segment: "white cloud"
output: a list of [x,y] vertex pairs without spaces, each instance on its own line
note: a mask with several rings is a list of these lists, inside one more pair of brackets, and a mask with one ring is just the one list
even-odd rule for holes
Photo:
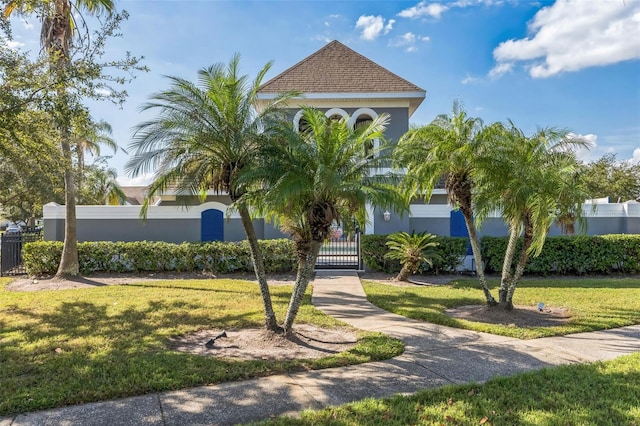
[[489,73],[490,78],[496,78],[500,77],[506,73],[511,72],[511,71],[513,67],[513,63],[508,63],[504,62],[506,63],[500,63],[495,66]]
[[403,43],[406,44],[411,44],[415,43],[416,37],[413,33],[409,32],[402,36]]
[[393,19],[389,19],[387,23],[387,24],[384,29],[384,33],[385,35],[389,33],[392,30],[393,26],[393,24],[397,21]]
[[640,164],[640,148],[636,148],[633,152],[632,154],[632,158],[629,161],[632,163],[636,164]]
[[332,41],[332,37],[331,39],[330,37],[325,35],[320,34],[313,37],[314,41],[315,40],[321,41],[325,43],[328,43]]
[[494,50],[493,54],[497,63],[489,75],[496,76],[502,75],[506,65],[522,61],[533,78],[545,78],[564,72],[576,71],[593,66],[602,66],[640,58],[640,1],[619,1],[615,0],[583,1],[558,0],[553,5],[540,9],[528,25],[530,36],[516,40],[512,39],[502,42]]
[[404,18],[414,19],[426,17],[430,17],[435,19],[439,19],[443,13],[452,8],[463,8],[481,5],[491,6],[496,5],[501,5],[505,2],[501,0],[459,0],[454,2],[446,1],[442,3],[430,2],[426,0],[422,0],[414,6],[403,10],[397,15]]
[[356,29],[362,29],[362,33],[361,38],[365,40],[375,40],[380,34],[384,29],[384,25],[385,19],[381,16],[365,15],[361,15],[356,23]]
[[579,161],[586,162],[593,161],[595,152],[597,147],[598,147],[597,142],[598,136],[594,134],[588,134],[584,135],[572,133],[568,133],[570,138],[576,138],[581,139],[588,143],[589,147],[582,147],[575,150],[576,157]]
[[418,36],[411,32],[406,33],[397,37],[389,42],[389,46],[394,47],[404,47],[406,52],[414,52],[418,50],[417,43],[421,41],[424,42],[429,42],[430,38],[426,36]]
[[116,180],[120,186],[146,186],[153,182],[154,177],[153,173],[146,173],[141,175],[134,178],[126,176],[118,176]]
[[448,10],[449,6],[438,3],[427,3],[427,1],[421,1],[416,5],[410,8],[401,11],[398,15],[399,17],[414,19],[422,17],[432,17],[437,19],[441,17],[442,13]]
[[17,40],[9,40],[4,38],[0,38],[0,42],[4,42],[8,48],[13,50],[17,50],[20,48],[25,46],[25,44],[21,42],[15,41]]
[[112,95],[112,91],[108,89],[102,88],[100,88],[96,90],[96,93],[101,96],[105,96],[106,97]]
[[465,85],[475,83],[479,81],[480,81],[480,79],[476,77],[470,76],[472,75],[467,74],[465,78],[462,81],[461,79],[461,84]]

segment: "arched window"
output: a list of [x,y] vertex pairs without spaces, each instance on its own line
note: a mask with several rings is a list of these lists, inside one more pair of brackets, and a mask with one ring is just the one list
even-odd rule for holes
[[[368,126],[373,120],[371,117],[365,114],[363,114],[357,117],[354,125],[354,130],[362,126]],[[373,158],[373,152],[376,147],[373,140],[366,141],[365,150],[366,155],[367,153],[367,158]]]
[[[367,125],[375,119],[378,115],[375,111],[369,108],[361,108],[356,110],[353,115],[350,119],[350,124],[355,128],[363,125]],[[365,150],[368,156],[372,156],[374,151],[379,148],[379,139],[374,139],[369,146],[365,147]]]
[[348,117],[348,114],[343,109],[337,108],[330,108],[325,114],[330,120],[335,121],[339,121],[340,119]]

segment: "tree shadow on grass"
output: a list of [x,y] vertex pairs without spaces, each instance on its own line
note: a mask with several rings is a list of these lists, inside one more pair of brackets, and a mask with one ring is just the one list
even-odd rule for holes
[[193,329],[224,328],[230,324],[255,326],[254,312],[212,315],[202,314],[202,305],[179,300],[167,301],[154,300],[142,307],[128,307],[116,313],[109,311],[106,305],[84,301],[64,302],[55,310],[42,313],[35,309],[22,309],[13,313],[11,324],[3,320],[0,331],[0,360],[3,367],[0,372],[0,414],[138,394],[153,390],[168,389],[227,380],[258,374],[266,363],[245,362],[241,368],[228,366],[238,363],[173,352],[167,349],[169,334],[177,325]]

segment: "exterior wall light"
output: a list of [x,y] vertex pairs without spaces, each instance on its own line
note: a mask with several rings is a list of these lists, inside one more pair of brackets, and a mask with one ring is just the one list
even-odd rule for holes
[[388,210],[383,213],[383,215],[384,221],[388,222],[389,220],[390,222],[391,214]]

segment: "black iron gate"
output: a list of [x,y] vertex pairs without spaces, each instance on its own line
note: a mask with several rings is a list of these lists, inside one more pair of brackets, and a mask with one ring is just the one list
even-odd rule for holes
[[6,233],[0,236],[0,276],[17,275],[26,274],[26,270],[22,261],[22,248],[24,243],[38,241],[40,237],[40,232],[19,232],[17,233]]
[[316,269],[335,269],[358,270],[364,270],[361,252],[361,244],[360,231],[347,235],[342,235],[339,237],[328,240],[323,244],[318,257],[316,265]]

